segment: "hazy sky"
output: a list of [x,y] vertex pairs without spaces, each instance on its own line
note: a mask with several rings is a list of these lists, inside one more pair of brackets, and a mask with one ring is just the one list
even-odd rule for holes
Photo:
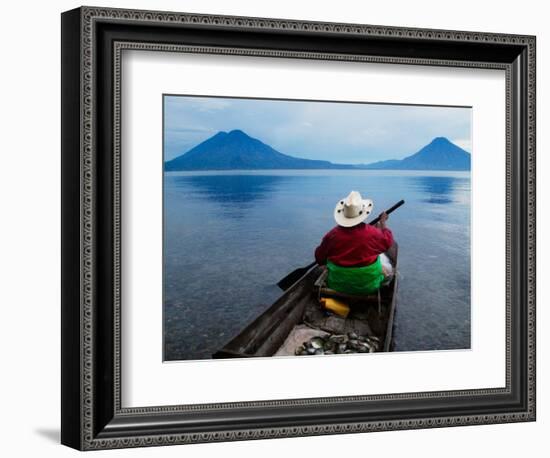
[[356,103],[313,102],[225,98],[177,96],[165,96],[165,161],[178,156],[220,131],[239,129],[269,145],[282,153],[302,158],[328,160],[337,163],[367,163],[388,159],[399,159],[413,154],[436,137],[443,136],[470,152],[471,138],[471,108],[430,107],[403,105],[388,105]]

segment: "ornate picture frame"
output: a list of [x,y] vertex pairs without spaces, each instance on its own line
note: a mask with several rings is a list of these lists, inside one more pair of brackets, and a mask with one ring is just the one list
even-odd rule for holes
[[[222,441],[528,421],[535,421],[535,64],[536,37],[529,36],[256,18],[83,7],[62,14],[62,444],[81,450],[87,450]],[[434,391],[321,398],[273,399],[260,401],[125,408],[121,402],[121,234],[120,131],[121,51],[138,50],[293,58],[504,70],[506,79],[506,386],[458,391]]]

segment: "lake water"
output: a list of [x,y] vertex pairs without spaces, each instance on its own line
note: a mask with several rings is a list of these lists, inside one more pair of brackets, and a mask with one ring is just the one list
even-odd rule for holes
[[470,347],[470,172],[366,171],[286,171],[223,172],[174,172],[165,174],[164,209],[164,298],[165,360],[176,360],[208,358],[281,295],[276,283],[289,272],[312,262],[314,250],[325,233],[335,225],[332,214],[336,202],[354,189],[374,201],[376,215],[403,198],[407,203],[390,216],[388,223],[399,245],[399,273],[400,279],[395,327],[395,350],[400,351],[462,349]]

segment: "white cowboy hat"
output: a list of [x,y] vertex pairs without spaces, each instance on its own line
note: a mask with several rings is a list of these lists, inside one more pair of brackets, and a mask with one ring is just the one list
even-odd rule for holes
[[346,198],[339,201],[336,206],[334,212],[334,217],[338,225],[345,227],[352,227],[364,221],[370,214],[373,210],[373,201],[369,199],[363,199],[358,191],[352,191]]

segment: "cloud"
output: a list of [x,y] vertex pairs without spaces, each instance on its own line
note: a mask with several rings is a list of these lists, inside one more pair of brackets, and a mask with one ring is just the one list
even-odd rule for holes
[[185,136],[191,134],[198,133],[211,132],[212,130],[211,128],[199,126],[195,127],[192,126],[188,127],[181,127],[177,128],[177,127],[165,128],[165,134],[179,136],[177,135]]
[[450,139],[453,143],[467,151],[471,153],[471,143],[472,143],[470,138],[466,138],[468,139]]
[[195,104],[198,110],[204,112],[213,112],[225,110],[231,107],[231,103],[228,99],[214,98],[206,98],[199,103]]

